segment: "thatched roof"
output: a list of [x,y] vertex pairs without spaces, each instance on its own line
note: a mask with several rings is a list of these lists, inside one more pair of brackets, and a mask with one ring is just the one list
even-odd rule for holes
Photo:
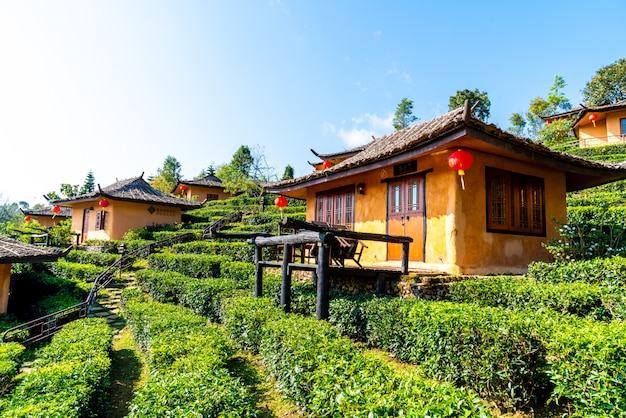
[[518,137],[495,126],[472,117],[468,102],[465,106],[378,138],[365,145],[362,151],[322,171],[317,171],[301,177],[265,184],[266,191],[273,193],[279,193],[302,188],[338,177],[357,173],[385,165],[400,159],[405,155],[415,157],[437,150],[442,150],[457,144],[462,140],[472,140],[472,145],[482,147],[488,145],[491,150],[498,149],[503,154],[531,159],[545,165],[556,167],[568,173],[567,186],[568,191],[581,189],[626,178],[626,168],[623,164],[606,163],[590,161],[577,156],[555,151],[530,139]]
[[40,216],[60,218],[67,218],[72,216],[72,209],[67,207],[60,207],[60,212],[55,214],[52,210],[52,206],[40,209],[29,209],[27,210],[23,209],[22,212],[23,214],[33,216]]
[[174,197],[167,194],[154,188],[144,180],[142,176],[118,181],[104,188],[99,187],[96,191],[66,199],[62,199],[50,202],[59,205],[69,205],[73,203],[88,201],[94,201],[103,198],[120,201],[154,204],[179,207],[184,210],[188,210],[201,207],[202,203]]
[[41,247],[21,242],[4,236],[0,236],[0,264],[21,263],[48,262],[55,262],[63,254],[63,250],[57,248],[45,247]]
[[173,193],[178,190],[180,185],[191,185],[198,186],[219,188],[223,189],[224,186],[221,180],[215,176],[211,175],[208,175],[202,178],[191,180],[180,180],[171,191]]

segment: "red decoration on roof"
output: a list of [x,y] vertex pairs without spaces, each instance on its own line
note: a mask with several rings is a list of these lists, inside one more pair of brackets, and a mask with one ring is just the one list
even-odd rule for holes
[[61,210],[61,208],[57,205],[56,205],[52,208],[52,212],[56,214],[60,212]]
[[25,216],[24,221],[26,222],[30,222],[31,218],[30,216]]
[[459,176],[461,176],[461,181],[462,189],[465,190],[464,180],[465,170],[469,169],[473,164],[473,157],[471,153],[465,150],[459,149],[451,154],[448,158],[448,163],[451,168],[458,171]]
[[331,161],[327,160],[326,159],[323,163],[323,167],[326,168],[328,168],[332,166],[332,165]]
[[107,199],[101,199],[98,203],[100,207],[104,208],[108,207],[110,203],[109,202]]
[[181,184],[180,189],[182,192],[186,191],[187,187],[186,185],[182,185]]
[[597,125],[595,123],[597,119],[598,121],[598,114],[592,113],[588,116],[589,121],[593,123],[594,127]]

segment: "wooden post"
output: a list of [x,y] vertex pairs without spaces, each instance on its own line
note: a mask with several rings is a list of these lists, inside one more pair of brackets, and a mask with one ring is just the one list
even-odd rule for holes
[[263,293],[262,289],[263,269],[261,265],[262,260],[263,248],[259,246],[255,245],[255,276],[254,297],[261,297]]
[[281,297],[280,303],[286,313],[290,313],[291,297],[291,273],[289,268],[289,264],[291,260],[292,254],[292,244],[284,244],[282,270]]
[[318,270],[317,274],[318,278],[317,287],[317,296],[316,315],[317,319],[328,319],[329,313],[329,293],[330,287],[329,283],[330,263],[330,246],[326,244],[322,244],[319,246],[318,259]]
[[376,293],[382,296],[385,292],[385,273],[380,271],[377,275],[376,282]]
[[409,244],[408,242],[404,242],[403,244],[402,242],[402,253],[401,270],[403,274],[408,274],[409,268]]

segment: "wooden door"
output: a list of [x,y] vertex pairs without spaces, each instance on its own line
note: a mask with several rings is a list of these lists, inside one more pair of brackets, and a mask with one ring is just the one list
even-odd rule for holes
[[[393,235],[411,236],[414,239],[409,248],[409,261],[424,261],[424,255],[425,229],[424,175],[419,175],[402,178],[388,183],[387,214],[387,226],[388,234]],[[388,260],[401,260],[402,246],[399,244],[388,244]]]
[[81,243],[87,240],[89,224],[90,213],[90,209],[86,208],[83,212],[82,231],[81,239]]

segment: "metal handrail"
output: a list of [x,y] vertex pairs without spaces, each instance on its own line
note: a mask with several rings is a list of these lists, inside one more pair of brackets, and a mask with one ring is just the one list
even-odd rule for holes
[[[107,287],[114,278],[116,270],[120,272],[132,265],[135,257],[147,258],[156,248],[172,245],[176,243],[189,241],[196,238],[193,233],[184,233],[142,246],[122,256],[95,277],[92,287],[85,301],[81,303],[16,326],[5,331],[0,341],[5,342],[18,342],[24,345],[28,345],[45,340],[53,335],[69,322],[86,317],[90,314],[92,306],[96,299],[99,291]],[[19,336],[27,336],[20,340]]]

